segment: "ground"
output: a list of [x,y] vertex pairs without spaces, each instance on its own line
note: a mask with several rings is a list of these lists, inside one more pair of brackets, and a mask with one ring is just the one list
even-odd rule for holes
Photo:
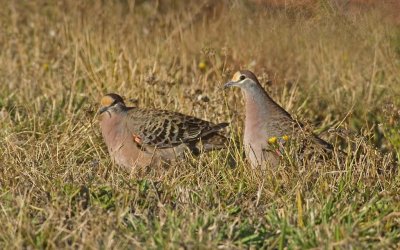
[[[360,0],[349,6],[332,1],[310,1],[304,4],[284,4],[280,1],[134,1],[2,1],[0,27],[0,248],[140,248],[199,248],[204,249],[265,248],[278,249],[328,248],[384,249],[400,247],[400,179],[398,159],[400,155],[400,30],[393,11],[396,6],[364,5]],[[128,172],[115,165],[110,159],[99,130],[96,113],[102,94],[113,92],[123,95],[129,105],[169,109],[216,122],[231,122],[231,127],[225,132],[240,141],[243,129],[243,101],[239,90],[223,91],[222,86],[236,70],[245,68],[253,70],[272,97],[298,119],[307,124],[319,135],[348,154],[343,161],[337,157],[320,164],[308,159],[300,161],[288,152],[279,168],[269,168],[265,171],[253,170],[242,156],[241,149],[231,150],[238,162],[236,168],[227,164],[225,150],[161,169],[149,169],[143,172]]]

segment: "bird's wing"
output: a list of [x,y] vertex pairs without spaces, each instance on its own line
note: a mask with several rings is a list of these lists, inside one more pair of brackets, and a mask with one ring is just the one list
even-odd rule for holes
[[315,143],[320,146],[325,150],[329,151],[333,151],[334,148],[333,145],[317,136],[313,134],[312,136],[313,136],[312,138]]
[[132,132],[134,139],[138,144],[160,148],[174,147],[183,143],[189,143],[195,141],[197,141],[203,137],[207,136],[220,130],[228,125],[228,123],[213,124],[213,123],[194,117],[185,115],[179,113],[162,110],[151,110],[136,109],[128,111],[128,120],[127,125],[129,130]]

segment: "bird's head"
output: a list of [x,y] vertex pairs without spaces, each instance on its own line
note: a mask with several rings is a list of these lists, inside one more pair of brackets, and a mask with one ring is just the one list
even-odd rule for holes
[[125,106],[125,104],[122,97],[117,94],[111,93],[109,93],[102,97],[100,104],[99,114],[101,114],[114,108],[123,107]]
[[251,71],[247,70],[240,70],[235,73],[230,81],[224,84],[224,88],[233,87],[238,87],[244,90],[247,89],[258,86],[260,86],[259,82],[255,75]]

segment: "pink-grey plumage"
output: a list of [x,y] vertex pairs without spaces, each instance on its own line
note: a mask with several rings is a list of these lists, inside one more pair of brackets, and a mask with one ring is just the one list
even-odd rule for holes
[[184,157],[186,151],[196,155],[200,153],[224,148],[227,144],[227,139],[220,131],[228,125],[228,123],[215,124],[198,118],[171,111],[150,109],[142,109],[134,107],[127,107],[124,102],[121,96],[112,93],[104,96],[101,101],[100,116],[100,125],[103,137],[111,156],[117,164],[129,169],[137,167],[154,166],[158,166],[165,163],[171,163]]
[[[256,76],[250,71],[246,70],[242,70],[235,73],[231,81],[225,84],[225,87],[237,87],[241,88],[245,101],[245,118],[244,143],[247,157],[248,157],[252,166],[257,167],[266,163],[274,166],[279,163],[279,156],[276,152],[269,150],[271,148],[268,142],[268,138],[277,138],[285,136],[295,136],[296,132],[300,132],[302,125],[291,118],[291,115],[274,101],[267,93],[260,84]],[[311,133],[310,137],[313,144],[328,151],[332,150],[332,145]]]

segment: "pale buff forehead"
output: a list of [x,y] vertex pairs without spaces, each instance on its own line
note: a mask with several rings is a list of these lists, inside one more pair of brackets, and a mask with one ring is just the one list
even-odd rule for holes
[[239,81],[241,74],[238,70],[233,76],[232,79],[232,81],[237,82],[235,81]]
[[101,106],[106,107],[111,105],[114,101],[114,99],[112,97],[108,96],[104,96],[101,100]]

